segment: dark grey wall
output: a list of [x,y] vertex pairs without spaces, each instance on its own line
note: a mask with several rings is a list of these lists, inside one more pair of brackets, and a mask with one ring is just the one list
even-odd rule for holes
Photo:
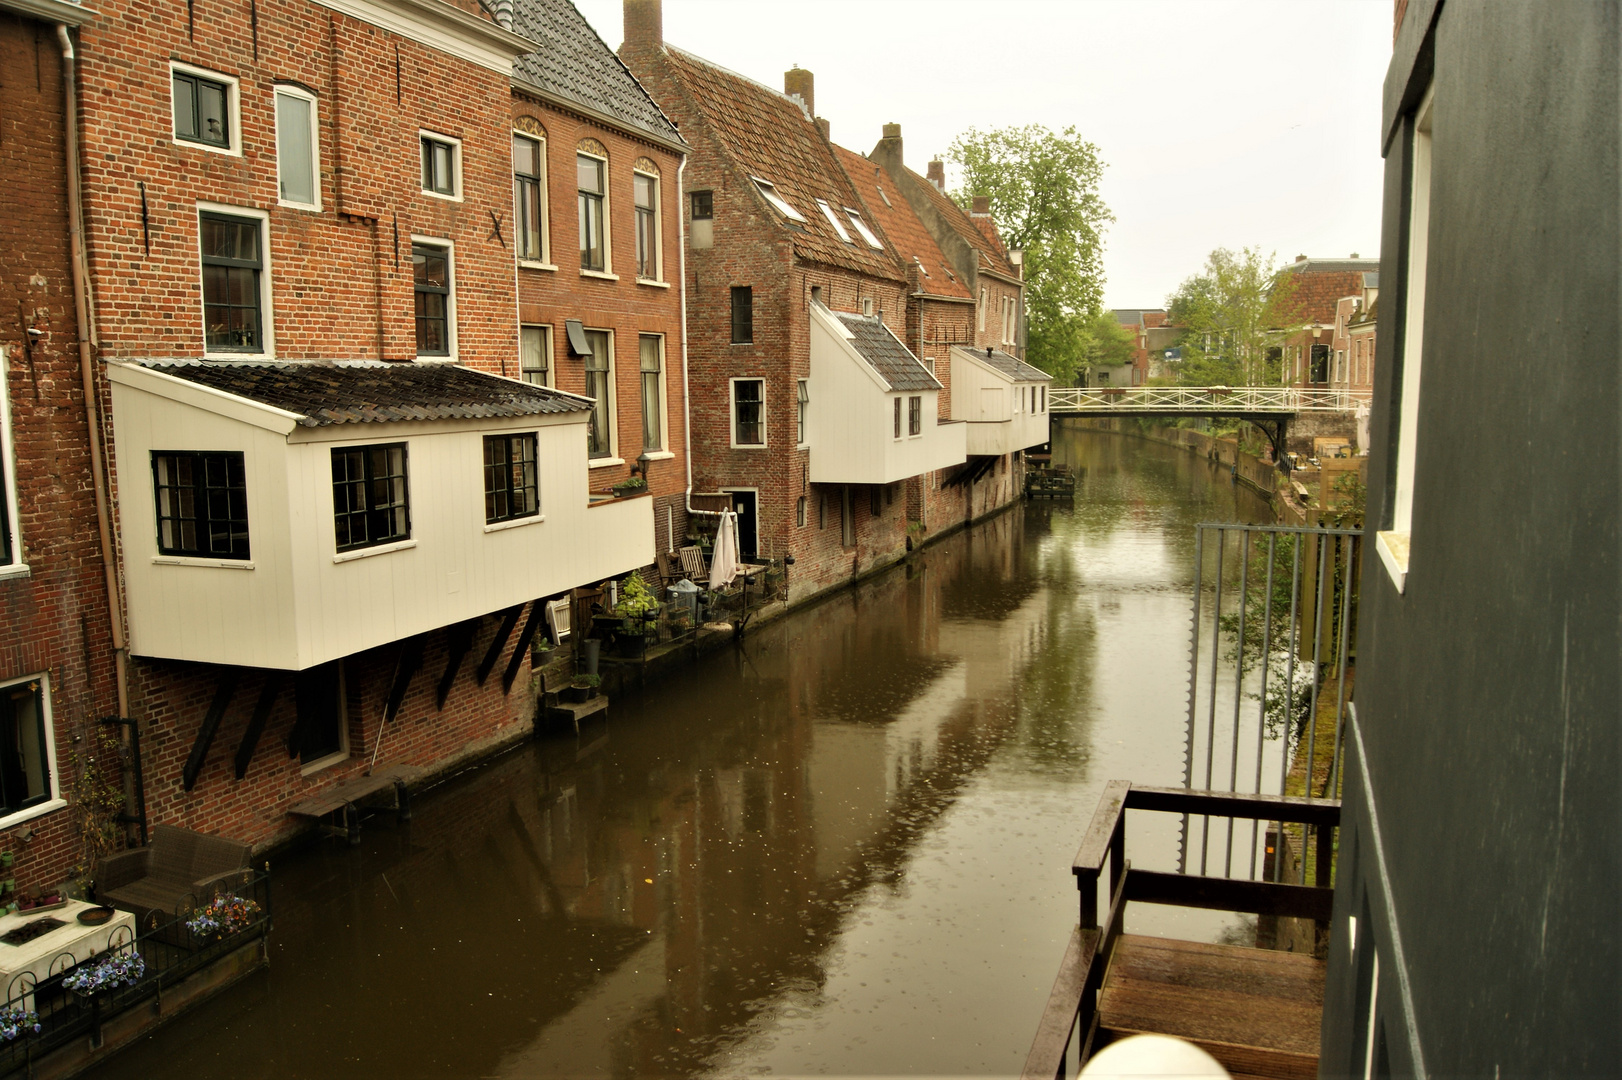
[[[1564,0],[1521,5],[1483,0],[1413,1],[1400,36],[1386,90],[1388,133],[1381,309],[1355,724],[1348,743],[1346,810],[1324,1026],[1323,1075],[1362,1074],[1359,960],[1347,950],[1347,916],[1359,915],[1359,947],[1374,941],[1380,956],[1379,1014],[1390,1068],[1399,1075],[1422,1063],[1429,1075],[1613,1075],[1622,1070],[1622,832],[1618,502],[1622,472],[1619,295],[1619,17],[1616,3]],[[1402,361],[1411,112],[1434,71],[1435,93],[1430,238],[1410,570],[1400,596],[1373,551],[1373,531],[1386,525]]]

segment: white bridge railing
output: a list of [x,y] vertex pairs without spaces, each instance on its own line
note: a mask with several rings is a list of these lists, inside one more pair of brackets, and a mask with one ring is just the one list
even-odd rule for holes
[[1372,391],[1358,391],[1277,387],[1167,387],[1099,388],[1055,387],[1048,391],[1049,413],[1085,414],[1090,413],[1107,414],[1136,412],[1210,414],[1330,412],[1352,412],[1371,401]]

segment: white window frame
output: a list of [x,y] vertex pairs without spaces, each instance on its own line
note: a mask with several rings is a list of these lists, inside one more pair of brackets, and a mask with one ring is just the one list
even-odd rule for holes
[[349,717],[347,707],[347,672],[345,663],[341,658],[338,662],[338,699],[340,749],[331,754],[301,766],[301,777],[307,777],[349,760],[352,752],[349,731]]
[[[195,204],[192,220],[196,235],[199,328],[205,359],[266,361],[275,359],[275,340],[273,294],[273,272],[269,213],[259,209],[198,200]],[[202,260],[200,215],[206,212],[255,219],[260,222],[261,249],[263,266],[260,279],[261,325],[265,348],[259,353],[207,351],[207,323],[204,301],[204,277]]]
[[1416,478],[1416,448],[1424,324],[1432,178],[1432,137],[1433,85],[1416,113],[1412,152],[1409,241],[1406,263],[1407,302],[1405,306],[1399,413],[1394,447],[1395,465],[1391,499],[1390,529],[1377,532],[1376,549],[1398,593],[1404,592],[1409,568],[1414,486]]
[[[767,380],[761,376],[744,376],[729,378],[729,441],[731,449],[746,450],[763,450],[769,447],[769,436]],[[762,440],[758,443],[741,443],[737,442],[738,426],[737,401],[736,392],[737,384],[744,381],[757,382],[761,387],[760,407],[761,411],[760,427]]]
[[840,221],[830,205],[826,200],[820,198],[815,200],[820,210],[841,240],[848,244],[855,244],[846,226]]
[[[617,336],[613,328],[584,326],[582,330],[606,334],[607,344],[607,364],[606,383],[608,388],[609,444],[607,457],[590,458],[588,449],[588,469],[624,465],[624,460],[620,452],[620,425],[617,407],[617,365],[616,356]],[[582,366],[586,358],[580,357]],[[581,377],[584,381],[584,370]]]
[[[655,276],[646,278],[638,273],[637,278],[638,283],[662,285],[666,284],[665,265],[663,250],[663,219],[662,210],[663,188],[660,175],[633,168],[632,203],[633,224],[640,208],[635,200],[635,179],[639,176],[652,181],[654,194],[653,205],[653,224]],[[607,218],[606,203],[605,198],[605,226]],[[607,232],[605,227],[605,243],[607,239]]]
[[875,308],[873,298],[863,298],[861,302],[862,310],[863,317],[873,317]]
[[796,419],[797,449],[809,448],[809,411],[810,407],[809,378],[796,379]]
[[[243,157],[243,147],[240,98],[240,78],[222,72],[177,61],[170,61],[169,66],[170,77],[168,98],[171,142],[176,146],[236,157]],[[231,127],[228,146],[221,147],[179,138],[174,128],[173,74],[178,72],[226,84],[227,90],[227,110]]]
[[[463,157],[462,139],[429,129],[419,129],[417,139],[417,165],[419,184],[423,195],[445,201],[464,202]],[[422,162],[421,158],[422,148],[421,143],[425,138],[450,145],[452,149],[452,163],[453,193],[447,194],[436,192],[421,186]]]
[[64,808],[68,805],[61,792],[56,746],[50,676],[47,671],[0,681],[0,692],[17,685],[37,681],[41,684],[41,700],[44,713],[44,743],[50,791],[50,798],[43,802],[0,818],[0,830],[4,830]]
[[[922,393],[907,395],[907,402],[905,407],[907,436],[908,440],[924,438],[926,413]],[[918,407],[918,432],[912,432],[912,415],[913,405],[916,400]]]
[[775,184],[760,177],[751,175],[751,179],[756,185],[758,190],[768,203],[789,219],[801,223],[806,223],[807,219],[778,193]]
[[23,557],[24,549],[19,525],[12,423],[9,398],[9,374],[11,346],[0,344],[0,467],[5,469],[4,488],[0,495],[5,500],[12,552],[11,561],[0,565],[0,578],[29,575],[30,570]]
[[[602,163],[604,188],[602,196],[603,268],[599,270],[580,268],[580,276],[618,281],[618,275],[614,273],[613,259],[610,161],[607,157],[576,148],[576,157],[587,157]],[[576,220],[578,224],[579,204],[578,170],[576,173],[575,189],[576,193]]]
[[519,381],[527,382],[523,365],[523,350],[522,341],[523,331],[533,329],[541,332],[543,354],[547,365],[545,369],[546,380],[536,385],[554,387],[556,380],[556,358],[553,346],[554,335],[552,325],[544,323],[520,323]]
[[[458,275],[456,266],[454,241],[448,238],[414,234],[410,234],[411,245],[442,248],[446,252],[449,281],[449,291],[447,295],[447,325],[448,353],[444,355],[417,355],[416,361],[422,363],[456,363],[458,359],[459,337],[457,330],[457,293]],[[413,336],[415,349],[415,324],[414,317],[415,290],[413,286]]]
[[875,250],[884,250],[884,245],[863,219],[859,211],[845,206],[844,210],[850,222],[869,247]]
[[[657,338],[659,345],[659,357],[658,388],[660,429],[662,446],[658,449],[650,449],[644,446],[643,453],[651,460],[666,460],[675,457],[670,448],[672,434],[669,422],[668,393],[668,361],[667,334],[638,332],[638,383],[637,392],[640,416],[642,400],[641,378],[646,373],[641,370],[641,339],[645,337]],[[645,439],[645,425],[640,437]]]
[[[320,160],[320,102],[316,95],[300,86],[278,83],[273,88],[273,115],[276,127],[278,206],[317,212],[322,210],[322,194]],[[281,95],[306,101],[310,104],[310,125],[311,161],[314,201],[309,204],[281,197],[280,113],[278,104],[275,99]]]
[[[550,235],[549,178],[548,144],[545,137],[515,128],[511,130],[513,137],[526,139],[538,144],[538,160],[541,166],[538,180],[540,209],[541,258],[537,260],[520,257],[517,261],[521,267],[552,271],[557,271]],[[516,171],[513,172],[516,197]],[[516,237],[517,222],[515,215],[514,228]],[[515,239],[515,252],[518,246]]]

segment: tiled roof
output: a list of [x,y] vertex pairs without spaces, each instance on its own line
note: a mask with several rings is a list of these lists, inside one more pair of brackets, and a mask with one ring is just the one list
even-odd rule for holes
[[957,350],[971,354],[975,359],[996,369],[1015,381],[1027,382],[1038,381],[1047,382],[1052,380],[1053,376],[1005,352],[988,347],[984,348],[969,348],[954,346]]
[[1363,258],[1349,259],[1330,259],[1306,258],[1283,266],[1285,272],[1337,273],[1352,272],[1379,271],[1380,260]]
[[400,421],[516,417],[589,411],[589,399],[447,363],[385,363],[377,361],[254,362],[144,361],[140,366],[229,394],[299,415],[301,425],[308,427]]
[[1302,322],[1329,325],[1334,323],[1337,302],[1342,298],[1361,294],[1363,287],[1363,271],[1359,269],[1324,270],[1320,268],[1305,271],[1296,269],[1307,264],[1297,263],[1285,270],[1296,274],[1294,287],[1287,301],[1288,306],[1296,319]]
[[683,142],[674,125],[569,0],[516,0],[513,30],[543,45],[541,50],[519,57],[514,63],[514,78],[560,98],[623,121],[627,128],[652,135],[669,144]]
[[[681,83],[696,110],[741,171],[774,184],[778,194],[807,219],[802,223],[788,221],[761,198],[761,211],[790,235],[795,253],[803,259],[894,280],[906,280],[901,265],[889,247],[875,251],[852,231],[853,244],[841,239],[817,207],[816,198],[826,199],[837,214],[845,207],[860,208],[861,204],[824,138],[796,99],[667,44],[664,51],[671,72]],[[883,228],[875,228],[880,240],[886,239]]]
[[926,195],[934,205],[944,220],[965,242],[979,253],[981,265],[1005,276],[1018,277],[1014,267],[968,214],[952,198],[937,189],[925,178],[912,173]]
[[877,318],[842,312],[831,312],[853,336],[852,344],[863,357],[895,391],[942,390],[942,385],[888,328]]
[[858,192],[870,221],[878,221],[886,237],[906,264],[917,263],[924,271],[919,278],[920,291],[930,295],[972,299],[967,288],[956,275],[935,241],[881,167],[864,156],[837,145],[833,148],[841,164]]

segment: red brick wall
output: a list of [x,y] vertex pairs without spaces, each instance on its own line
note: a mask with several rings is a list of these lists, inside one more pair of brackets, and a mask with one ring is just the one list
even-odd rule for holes
[[[52,25],[0,12],[0,174],[7,177],[6,210],[0,220],[0,349],[4,349],[18,515],[13,532],[28,572],[0,575],[0,681],[48,675],[59,787],[65,795],[72,784],[74,747],[92,745],[98,717],[117,714],[109,615],[97,534],[70,267],[67,215],[61,56]],[[14,875],[20,889],[55,886],[79,859],[68,810],[52,811],[27,823],[33,840],[22,842],[20,825],[0,833],[0,849],[15,854]]]

